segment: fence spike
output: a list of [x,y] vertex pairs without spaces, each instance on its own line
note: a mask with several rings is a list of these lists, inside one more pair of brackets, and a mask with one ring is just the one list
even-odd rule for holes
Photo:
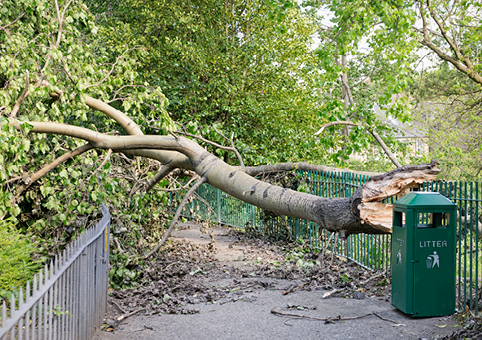
[[37,295],[37,290],[41,288],[40,287],[42,284],[42,269],[40,269],[39,272],[38,282],[38,286],[36,288],[38,289],[35,289],[35,295]]
[[2,328],[4,324],[5,324],[7,316],[7,309],[5,300],[3,300],[2,305],[2,317],[0,321],[0,323],[2,326]]
[[49,278],[50,280],[53,279],[54,271],[53,272],[54,264],[53,260],[51,260],[50,263],[49,274]]
[[12,318],[15,313],[16,307],[15,296],[13,292],[12,292],[11,296],[10,305],[11,305],[10,310],[10,317]]
[[31,290],[30,281],[27,281],[26,285],[25,294],[26,302],[29,302],[31,298]]
[[44,284],[47,280],[48,276],[48,265],[46,264],[44,265],[43,278],[43,282],[40,283]]
[[24,302],[24,295],[22,287],[20,287],[19,294],[18,306],[20,310],[21,303],[22,305]]

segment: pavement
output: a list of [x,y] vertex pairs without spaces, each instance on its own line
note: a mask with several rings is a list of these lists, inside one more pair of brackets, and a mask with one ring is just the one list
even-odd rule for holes
[[[389,302],[375,298],[356,299],[334,298],[322,298],[324,291],[297,291],[286,296],[278,289],[265,290],[253,291],[244,300],[222,304],[212,303],[194,305],[200,313],[184,315],[155,315],[147,316],[139,315],[129,317],[118,326],[115,332],[98,331],[93,339],[113,339],[117,340],[128,339],[293,339],[299,338],[306,339],[432,339],[453,333],[457,328],[457,322],[451,317],[413,318],[395,309]],[[326,322],[312,318],[338,318],[358,317],[354,319]],[[272,309],[282,313],[302,315],[309,318],[303,318],[273,314]]]
[[[240,293],[240,300],[225,302],[201,302],[185,306],[199,312],[194,314],[159,314],[149,315],[136,314],[128,317],[117,324],[114,332],[97,331],[94,340],[158,339],[298,339],[433,339],[449,335],[456,331],[459,327],[456,320],[450,316],[425,318],[415,318],[405,314],[395,308],[386,299],[378,297],[368,297],[361,299],[330,297],[322,298],[326,291],[321,290],[307,291],[300,290],[284,295],[283,291],[294,284],[290,280],[272,279],[267,288],[247,289]],[[243,253],[233,245],[233,239],[227,235],[224,229],[215,229],[218,260],[237,265],[234,259]],[[173,237],[182,238],[198,244],[209,243],[210,237],[199,232],[199,226],[187,225],[173,233]],[[298,318],[290,315],[275,315],[272,311],[288,314],[304,315]],[[328,322],[316,319],[335,319],[339,317],[348,319]],[[226,282],[214,282],[212,284],[221,286]],[[112,311],[115,306],[109,305]]]

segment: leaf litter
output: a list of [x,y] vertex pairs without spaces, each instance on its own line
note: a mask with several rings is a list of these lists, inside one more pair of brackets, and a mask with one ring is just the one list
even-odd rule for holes
[[[238,230],[225,230],[232,242],[222,251],[243,252],[234,260],[219,259],[220,248],[213,237],[208,244],[197,244],[187,239],[173,238],[147,261],[139,287],[123,290],[110,290],[108,313],[106,317],[105,330],[113,330],[118,323],[131,315],[143,313],[147,315],[160,314],[188,314],[199,313],[198,304],[207,303],[225,304],[242,300],[248,302],[257,300],[253,291],[271,289],[280,290],[280,294],[290,294],[297,290],[325,291],[326,299],[330,296],[361,299],[374,296],[388,301],[390,297],[389,279],[383,273],[370,271],[327,250],[320,252],[305,244],[282,242],[263,237],[252,238]],[[287,310],[299,309],[310,310],[311,306],[285,306]]]

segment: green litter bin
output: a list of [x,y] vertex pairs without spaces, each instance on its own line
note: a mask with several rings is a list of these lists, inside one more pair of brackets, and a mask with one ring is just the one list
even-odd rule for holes
[[391,247],[392,305],[407,314],[419,317],[450,315],[455,312],[456,250],[456,204],[439,193],[425,192],[411,192],[395,202],[393,206],[393,229]]

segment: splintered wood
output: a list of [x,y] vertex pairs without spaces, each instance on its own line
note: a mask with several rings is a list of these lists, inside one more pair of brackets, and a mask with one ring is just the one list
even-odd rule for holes
[[390,233],[392,228],[393,205],[389,204],[376,203],[386,198],[393,196],[397,196],[402,197],[408,193],[411,188],[415,188],[422,183],[434,180],[441,170],[437,168],[438,162],[433,162],[429,165],[425,165],[405,167],[399,168],[386,174],[378,176],[372,178],[362,186],[361,194],[362,202],[357,207],[360,212],[360,218],[363,222]]
[[393,215],[392,210],[393,206],[392,204],[374,203],[361,203],[358,207],[360,213],[360,217],[363,222],[371,225],[377,228],[386,232],[391,233],[392,227],[392,219]]

